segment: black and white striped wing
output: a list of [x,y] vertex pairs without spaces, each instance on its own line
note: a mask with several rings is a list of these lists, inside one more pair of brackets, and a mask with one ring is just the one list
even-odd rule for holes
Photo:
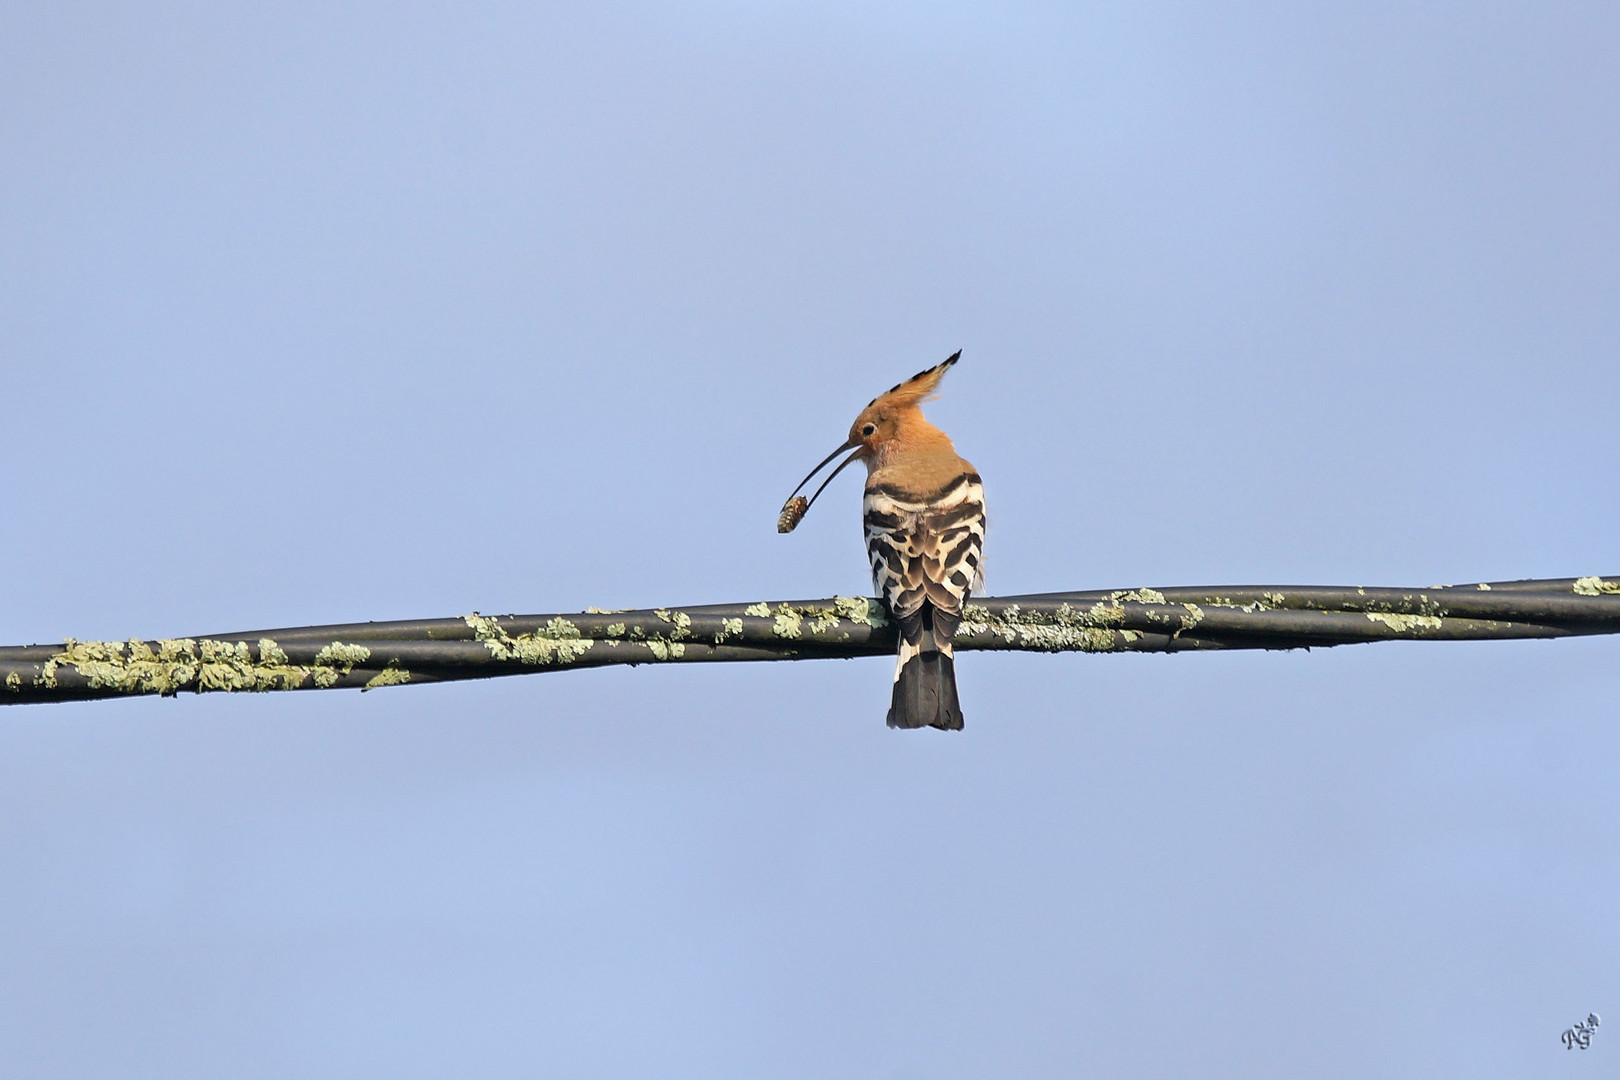
[[897,619],[916,613],[926,599],[944,613],[959,614],[969,593],[983,588],[982,553],[985,531],[985,510],[979,475],[967,471],[938,491],[918,494],[885,484],[868,486],[863,503],[863,518],[868,552],[877,592],[886,600]]

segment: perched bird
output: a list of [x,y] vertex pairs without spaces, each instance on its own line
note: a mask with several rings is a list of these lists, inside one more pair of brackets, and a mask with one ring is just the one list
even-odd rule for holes
[[[875,585],[900,630],[889,727],[959,729],[964,725],[955,684],[952,640],[969,593],[983,589],[982,552],[986,523],[981,480],[973,466],[958,455],[948,435],[924,419],[919,403],[932,398],[945,372],[960,358],[960,350],[938,365],[917,374],[874,399],[857,417],[846,441],[811,472],[785,504],[777,528],[790,532],[837,473],[857,459],[869,470],[863,502],[863,524]],[[796,493],[845,449],[852,451],[807,501]]]

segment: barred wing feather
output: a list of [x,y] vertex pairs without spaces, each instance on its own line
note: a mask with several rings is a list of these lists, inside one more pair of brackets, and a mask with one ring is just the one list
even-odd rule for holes
[[865,534],[877,592],[887,601],[896,618],[915,613],[925,599],[944,611],[958,615],[967,596],[983,587],[982,554],[985,532],[985,517],[982,487],[978,475],[966,472],[939,491],[920,496],[878,484],[867,489],[863,503]]

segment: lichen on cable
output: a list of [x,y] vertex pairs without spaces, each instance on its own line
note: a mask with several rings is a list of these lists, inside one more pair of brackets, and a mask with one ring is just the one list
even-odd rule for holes
[[[35,684],[53,688],[58,685],[58,674],[65,666],[75,670],[93,690],[111,690],[119,693],[172,695],[186,689],[198,692],[254,692],[297,689],[310,679],[323,688],[335,682],[339,673],[335,666],[292,664],[284,650],[273,639],[263,638],[255,642],[202,639],[163,639],[150,644],[135,638],[127,642],[69,640],[45,663]],[[354,666],[350,663],[343,666],[343,674]]]
[[889,622],[887,609],[883,603],[876,599],[864,597],[840,597],[833,597],[833,608],[840,616],[858,624],[874,628],[886,627]]
[[369,690],[385,686],[408,684],[411,680],[411,676],[408,670],[392,667],[385,667],[370,679],[366,683],[362,689]]
[[1416,615],[1386,612],[1369,611],[1364,614],[1368,620],[1386,625],[1396,632],[1406,634],[1422,630],[1439,630],[1444,624],[1442,618],[1430,615]]
[[795,639],[801,638],[802,633],[802,619],[798,612],[788,605],[784,604],[778,606],[774,624],[774,633],[778,638]]
[[1000,638],[1004,643],[1026,649],[1051,652],[1066,651],[1109,652],[1123,650],[1126,639],[1111,626],[1120,610],[1119,605],[1100,602],[1084,612],[1064,602],[1051,615],[1024,611],[1016,603],[997,613],[984,605],[971,603],[964,606],[963,618],[957,634],[971,636],[987,635]]
[[690,636],[691,617],[683,612],[658,609],[654,611],[655,617],[662,621],[672,624],[674,628],[667,636],[670,640],[675,641],[681,640]]
[[560,616],[552,618],[540,632],[509,635],[496,619],[482,616],[475,612],[462,618],[474,632],[475,639],[484,644],[494,659],[534,665],[566,665],[575,662],[596,644],[595,640],[583,638],[575,624]]

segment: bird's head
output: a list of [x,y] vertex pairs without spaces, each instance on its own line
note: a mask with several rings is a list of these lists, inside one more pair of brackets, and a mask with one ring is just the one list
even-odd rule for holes
[[[848,439],[805,477],[784,506],[778,525],[780,533],[792,531],[819,495],[837,474],[853,461],[881,459],[886,451],[910,429],[927,426],[921,415],[920,403],[933,397],[944,374],[961,357],[959,350],[940,364],[920,372],[875,398],[860,413],[851,427]],[[824,467],[845,450],[851,451],[807,501],[796,494]]]

